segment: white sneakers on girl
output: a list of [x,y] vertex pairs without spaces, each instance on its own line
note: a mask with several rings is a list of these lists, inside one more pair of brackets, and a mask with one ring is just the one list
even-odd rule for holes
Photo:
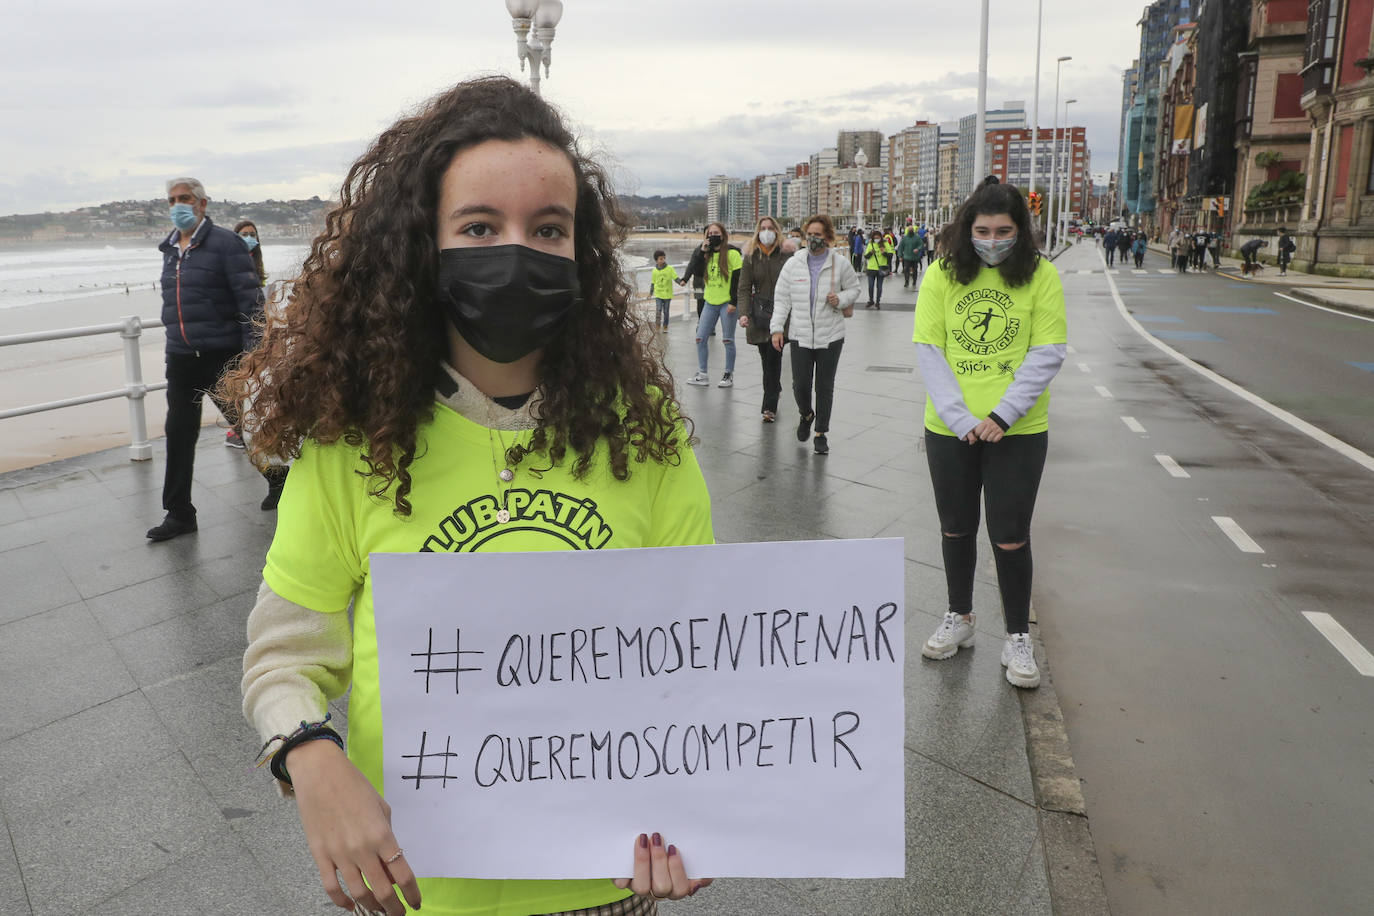
[[967,619],[962,615],[951,611],[946,613],[942,622],[935,632],[925,643],[922,649],[922,655],[928,658],[939,660],[951,657],[961,648],[972,646],[974,639],[974,615],[970,614]]
[[1008,635],[1002,651],[1001,663],[1006,669],[1006,677],[1009,683],[1019,688],[1035,688],[1039,686],[1041,678],[1034,656],[1033,646],[1027,633]]

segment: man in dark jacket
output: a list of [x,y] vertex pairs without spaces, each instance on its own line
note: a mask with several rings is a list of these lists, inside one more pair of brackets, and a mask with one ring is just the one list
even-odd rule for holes
[[1279,276],[1286,277],[1287,268],[1296,249],[1295,241],[1285,228],[1279,228],[1278,255]]
[[[262,307],[260,280],[247,247],[235,233],[214,225],[206,214],[209,201],[202,184],[194,178],[180,177],[166,182],[170,218],[176,228],[159,246],[164,258],[161,279],[163,298],[162,318],[165,329],[168,412],[165,427],[167,455],[163,495],[164,521],[147,532],[148,539],[162,541],[197,530],[196,510],[190,499],[195,450],[200,429],[203,394],[215,387],[227,366],[251,345],[252,320]],[[230,421],[234,419],[232,406],[215,402]]]

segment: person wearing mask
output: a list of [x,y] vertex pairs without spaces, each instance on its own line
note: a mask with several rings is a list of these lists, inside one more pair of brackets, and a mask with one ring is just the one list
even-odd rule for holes
[[[165,429],[167,451],[162,504],[166,514],[162,522],[147,531],[146,538],[158,543],[198,530],[197,512],[191,498],[195,451],[200,432],[203,394],[214,389],[228,366],[253,344],[253,323],[262,308],[261,278],[244,241],[227,229],[215,225],[208,215],[209,199],[201,182],[193,177],[178,177],[166,182],[169,217],[175,228],[158,247],[162,255],[162,319],[165,329],[167,414]],[[232,405],[212,396],[227,421],[234,426],[239,418]]]
[[797,440],[805,443],[815,428],[814,453],[822,455],[829,453],[828,436],[834,396],[834,384],[845,335],[844,320],[852,315],[860,285],[858,276],[841,252],[833,250],[836,235],[829,216],[820,214],[809,218],[803,227],[808,245],[785,263],[777,281],[770,330],[773,348],[781,353],[785,338],[789,338],[794,397],[799,413]]
[[907,225],[898,251],[903,271],[903,288],[913,288],[917,285],[920,261],[923,255],[922,247],[924,242],[913,226]]
[[1134,238],[1131,242],[1131,252],[1135,269],[1141,269],[1147,246],[1146,238],[1144,234],[1139,232],[1134,234]]
[[1296,249],[1296,244],[1292,236],[1285,227],[1278,230],[1279,236],[1278,247],[1278,257],[1279,277],[1287,277],[1287,266],[1291,263],[1293,254]]
[[1066,357],[1067,339],[1064,295],[1056,268],[1033,244],[1030,212],[1018,189],[990,177],[966,200],[941,240],[942,258],[922,282],[916,308],[914,335],[917,360],[927,391],[925,415],[926,453],[940,527],[948,596],[948,612],[921,649],[925,658],[946,659],[974,643],[973,585],[977,566],[977,538],[982,503],[992,546],[1007,636],[1001,658],[1007,680],[1016,687],[1035,688],[1041,682],[1029,635],[1031,584],[1031,520],[1048,447],[1048,387]]
[[779,227],[771,217],[762,217],[757,223],[755,232],[745,251],[738,289],[739,325],[745,328],[747,342],[758,350],[762,365],[763,395],[761,409],[763,423],[775,423],[781,386],[782,353],[771,345],[770,327],[776,286],[780,272],[790,256],[779,239]]
[[881,232],[875,229],[870,233],[869,241],[864,250],[864,261],[868,282],[868,301],[865,307],[880,309],[883,286],[883,281],[890,272],[893,249],[885,240]]
[[1175,262],[1176,272],[1187,273],[1192,245],[1190,236],[1176,229],[1171,236],[1170,249]]
[[733,386],[733,372],[736,354],[734,337],[737,325],[736,300],[742,256],[738,248],[728,243],[729,233],[722,223],[714,222],[707,226],[705,234],[703,264],[705,305],[698,322],[696,337],[698,372],[687,380],[687,384],[702,387],[711,384],[707,373],[709,357],[709,338],[713,336],[718,321],[725,352],[725,371],[717,387],[728,388]]
[[[506,77],[485,77],[460,83],[380,135],[348,170],[338,207],[313,245],[287,307],[225,385],[240,403],[251,395],[256,429],[248,447],[279,456],[298,455],[249,619],[242,682],[244,714],[266,742],[262,756],[279,785],[291,790],[324,890],[341,909],[400,916],[408,907],[429,915],[532,914],[653,916],[659,899],[682,899],[711,882],[688,877],[682,854],[657,833],[626,834],[624,877],[586,880],[487,880],[415,876],[404,848],[414,837],[396,836],[382,786],[383,738],[377,623],[389,610],[375,599],[370,557],[377,553],[574,550],[572,523],[546,506],[581,506],[603,519],[601,549],[710,544],[713,540],[709,495],[677,406],[673,380],[638,333],[632,289],[623,281],[614,240],[626,231],[604,169],[582,155],[559,113],[530,89]],[[326,721],[326,701],[349,691],[346,745]],[[481,610],[482,595],[457,592],[451,601]],[[459,512],[471,519],[482,518],[466,535],[453,524]],[[545,855],[579,837],[549,836]],[[452,823],[445,830],[483,830],[482,824]]]
[[685,287],[689,282],[692,284],[699,321],[703,313],[705,304],[704,290],[706,271],[706,257],[708,253],[708,241],[704,236],[701,244],[693,250],[692,254],[688,261],[684,274],[676,280],[679,286]]
[[[260,510],[269,511],[277,508],[289,471],[289,464],[275,459],[258,467],[268,485],[268,492],[260,504]],[[259,277],[260,285],[265,288],[267,280],[258,230],[253,221],[243,220],[236,224],[233,231],[241,238],[249,250]],[[240,422],[229,429],[226,435],[226,446],[241,449],[246,448]],[[253,346],[260,340],[259,320],[263,316],[257,315],[254,323]]]
[[859,228],[852,228],[848,237],[852,265],[856,273],[863,270],[863,254],[866,243],[864,233]]
[[1117,243],[1118,235],[1117,231],[1113,229],[1109,229],[1103,239],[1105,251],[1105,262],[1108,267],[1113,267],[1117,250]]

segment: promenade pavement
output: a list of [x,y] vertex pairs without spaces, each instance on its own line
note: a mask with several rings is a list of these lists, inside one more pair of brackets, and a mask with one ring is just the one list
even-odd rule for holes
[[[240,714],[239,683],[245,628],[276,517],[257,508],[266,486],[241,453],[224,448],[222,431],[209,426],[199,440],[195,485],[200,531],[160,545],[145,541],[144,530],[161,518],[162,441],[151,462],[131,463],[121,448],[0,475],[0,711],[0,912],[14,916],[68,916],[160,913],[292,916],[338,912],[324,896],[292,803],[277,796],[265,771],[251,767],[259,740]],[[910,341],[914,295],[889,282],[881,311],[857,308],[841,359],[828,457],[796,441],[788,370],[778,424],[760,423],[760,363],[741,333],[734,389],[680,387],[682,403],[696,422],[698,453],[712,496],[718,542],[903,536],[906,556],[906,878],[902,880],[721,880],[694,899],[660,907],[668,914],[1029,914],[1106,912],[1105,902],[1049,672],[1040,691],[1018,691],[1006,683],[998,660],[1003,636],[991,558],[981,564],[974,594],[979,614],[975,649],[938,664],[922,659],[918,649],[945,609],[940,540],[920,438],[923,394]],[[680,381],[695,369],[694,321],[678,315],[666,338],[666,358]],[[723,368],[719,340],[710,348],[713,383]]]

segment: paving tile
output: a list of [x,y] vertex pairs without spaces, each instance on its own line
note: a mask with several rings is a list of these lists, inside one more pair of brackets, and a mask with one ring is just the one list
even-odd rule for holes
[[223,820],[187,762],[178,753],[167,757],[152,758],[123,776],[11,825],[13,839],[35,916],[69,916],[89,909],[180,860],[225,829]]
[[4,523],[0,523],[0,553],[20,547],[41,543],[43,539],[42,535],[34,521],[26,518],[22,518]]
[[186,856],[154,873],[130,888],[84,911],[82,916],[144,916],[151,913],[167,912],[169,906],[178,913],[214,914],[218,916],[261,916],[292,913],[266,887],[266,875],[253,859],[238,836],[226,828]]
[[[809,889],[815,882],[784,881],[771,879],[750,879],[726,878],[717,881],[693,897],[673,902],[671,912],[675,916],[735,916],[746,913],[752,916],[820,916],[820,911],[813,908],[809,900]],[[662,916],[669,916],[668,905],[659,908]]]
[[240,595],[247,591],[255,594],[262,580],[262,571],[265,564],[266,551],[270,545],[270,534],[264,537],[238,538],[239,548],[198,564],[197,571],[201,578],[223,597],[227,598]]
[[252,604],[252,594],[223,601],[180,615],[114,639],[111,643],[140,687],[153,685],[228,657],[241,657],[246,646],[246,619]]
[[1037,839],[1027,859],[1026,864],[1018,883],[1015,900],[1006,912],[1022,916],[1055,916],[1046,871],[1043,840]]
[[[122,540],[96,538],[86,541],[82,550],[64,550],[59,555],[67,575],[83,597],[93,597],[195,565],[196,559],[192,545],[178,542],[183,538],[157,545],[145,539],[141,530]],[[147,522],[149,527],[156,524],[162,519],[160,514]]]
[[215,756],[234,761],[241,769],[250,770],[259,744],[256,731],[243,717],[240,687],[242,670],[242,652],[232,654],[176,677],[169,678],[143,691],[176,745],[194,762],[201,756]]
[[0,554],[0,580],[5,591],[4,601],[0,603],[0,625],[78,601],[81,597],[73,583],[69,579],[58,556],[48,544],[42,542],[7,550]]
[[[14,488],[0,490],[0,524],[8,524],[29,518],[28,514],[19,500]],[[0,482],[1,487],[4,482]]]
[[5,901],[4,913],[16,916],[32,916],[32,911],[11,840],[8,826],[5,819],[0,818],[0,899]]
[[1017,704],[1013,687],[1006,682],[1000,663],[1001,640],[976,631],[974,648],[962,650],[950,658],[936,661],[921,657],[920,646],[929,634],[916,631],[909,637],[905,671],[906,697],[906,739],[910,748],[954,768],[959,768],[982,739],[1000,703]]
[[173,571],[158,577],[87,599],[87,608],[100,624],[107,635],[117,637],[206,606],[220,600],[218,593],[192,568]]
[[124,774],[141,769],[148,760],[165,757],[177,748],[149,701],[138,691],[131,692],[0,744],[0,771],[7,775],[0,785],[0,806],[8,818],[27,819],[63,803],[67,799],[119,781]]
[[160,493],[164,483],[165,467],[165,456],[160,443],[155,449],[155,460],[131,461],[125,448],[98,453],[97,460],[90,465],[90,472],[113,497],[120,498],[136,494]]
[[107,499],[107,493],[96,479],[86,470],[75,470],[60,476],[27,484],[18,488],[14,492],[27,515],[33,518],[82,506]]
[[1000,690],[993,694],[996,702],[985,731],[975,746],[961,763],[959,769],[971,777],[1031,805],[1035,804],[1034,788],[1030,773],[1026,744],[1025,726],[1017,690],[1007,685],[1007,691]]
[[23,698],[21,702],[0,704],[0,742],[130,692],[136,686],[119,655],[104,639],[99,627],[82,603],[75,603],[0,626],[0,696]]

